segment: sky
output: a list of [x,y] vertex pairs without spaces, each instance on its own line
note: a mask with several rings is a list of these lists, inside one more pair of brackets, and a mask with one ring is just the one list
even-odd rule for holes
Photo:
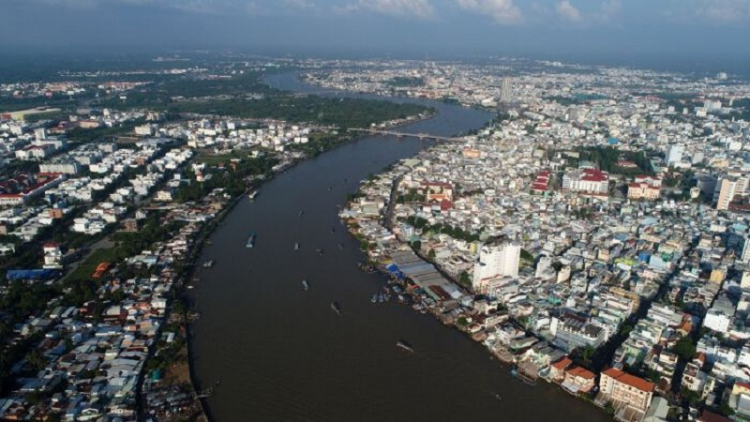
[[322,55],[338,53],[363,56],[402,55],[437,57],[482,55],[517,55],[559,57],[608,57],[625,61],[632,57],[651,58],[678,57],[685,60],[725,60],[741,62],[750,61],[750,0],[346,0],[0,0],[0,10],[5,18],[0,21],[0,50],[11,51],[42,47],[62,51],[69,49],[112,48],[144,49],[205,47],[238,48],[266,53]]

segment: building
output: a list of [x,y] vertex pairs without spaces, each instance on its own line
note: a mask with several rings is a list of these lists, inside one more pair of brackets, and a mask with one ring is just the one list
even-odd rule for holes
[[748,178],[743,176],[741,177],[731,177],[723,178],[720,183],[717,184],[713,202],[716,202],[716,210],[726,210],[729,208],[729,204],[734,200],[735,196],[740,196],[744,195],[748,187]]
[[582,367],[575,367],[566,370],[564,380],[561,385],[566,390],[573,394],[585,394],[591,391],[595,386],[595,381],[596,375],[592,372]]
[[683,146],[678,144],[674,144],[676,145],[671,145],[667,148],[665,161],[667,166],[677,166],[681,163],[682,159],[683,151]]
[[634,182],[628,185],[628,198],[633,199],[641,199],[654,200],[660,198],[661,179],[659,178],[647,176],[637,176]]
[[501,83],[501,90],[500,103],[511,103],[513,99],[512,96],[512,84],[510,78],[502,78]]
[[[614,405],[617,414],[642,414],[638,419],[633,418],[628,420],[641,420],[651,403],[655,386],[650,382],[617,369],[609,368],[601,373],[599,384],[601,398],[604,402],[610,402]],[[597,398],[597,402],[601,399]]]
[[704,321],[704,327],[708,328],[714,331],[722,333],[728,333],[735,311],[734,305],[732,303],[725,295],[720,295],[715,301],[713,305],[706,314]]
[[513,242],[506,242],[500,245],[485,245],[480,250],[479,261],[475,264],[473,278],[472,287],[475,292],[481,292],[486,293],[489,282],[495,279],[506,277],[517,277],[519,269],[521,248],[520,244]]
[[609,187],[609,173],[595,169],[585,168],[587,169],[580,169],[569,172],[564,175],[562,188],[567,191],[601,195],[607,195]]
[[62,269],[62,255],[59,244],[52,242],[48,242],[43,246],[44,262],[43,269]]
[[80,170],[79,165],[75,162],[64,162],[44,164],[39,164],[39,172],[44,173],[55,173],[73,175],[78,174]]

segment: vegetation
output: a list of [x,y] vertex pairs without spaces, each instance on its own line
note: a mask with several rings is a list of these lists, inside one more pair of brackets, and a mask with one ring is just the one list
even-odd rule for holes
[[[654,175],[649,159],[645,152],[641,151],[623,151],[610,147],[599,147],[584,147],[577,150],[579,152],[581,161],[590,161],[598,164],[599,168],[612,174],[619,174],[627,176],[646,175]],[[624,168],[617,165],[619,160],[633,161],[637,166],[637,168]]]
[[678,340],[673,348],[673,352],[679,356],[682,360],[688,361],[692,360],[696,353],[696,347],[695,345],[689,336],[685,336]]
[[424,79],[421,77],[410,77],[396,76],[385,83],[388,85],[394,87],[418,87],[424,85]]
[[204,102],[183,102],[170,105],[164,109],[171,113],[190,113],[232,116],[243,118],[269,118],[297,122],[308,122],[339,127],[343,129],[349,128],[368,127],[372,124],[395,119],[401,119],[427,111],[427,107],[411,104],[397,104],[386,101],[349,98],[330,98],[314,96],[301,97],[290,95],[277,95],[258,100],[244,99],[215,100]]
[[465,231],[459,227],[440,224],[430,225],[424,218],[411,216],[406,219],[407,223],[424,232],[436,232],[448,235],[457,240],[463,240],[467,242],[474,242],[479,240],[479,234],[471,233]]

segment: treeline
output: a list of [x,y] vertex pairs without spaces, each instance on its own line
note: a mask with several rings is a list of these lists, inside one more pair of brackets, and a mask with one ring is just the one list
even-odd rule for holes
[[170,106],[166,110],[173,113],[186,113],[209,114],[247,118],[269,118],[295,122],[312,122],[323,125],[331,125],[343,128],[368,127],[373,123],[378,123],[389,120],[401,119],[427,111],[427,107],[414,104],[397,104],[386,101],[348,98],[330,98],[314,96],[299,97],[295,96],[274,96],[256,100],[240,99],[220,100],[204,102],[190,102],[176,103]]

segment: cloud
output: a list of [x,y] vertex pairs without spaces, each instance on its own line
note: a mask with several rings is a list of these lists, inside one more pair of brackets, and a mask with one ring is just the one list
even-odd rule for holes
[[564,0],[559,2],[556,6],[556,10],[557,14],[565,20],[572,22],[577,22],[581,21],[581,15],[580,11],[567,0]]
[[93,9],[97,7],[105,7],[115,5],[126,5],[164,8],[196,13],[215,13],[221,11],[227,6],[233,3],[234,0],[133,0],[24,0],[40,3],[77,9]]
[[706,18],[709,20],[721,22],[734,22],[745,19],[750,18],[750,1],[746,0],[701,0],[693,12],[696,18]]
[[523,15],[520,9],[513,4],[513,0],[456,0],[456,2],[461,9],[472,12],[489,16],[498,23],[503,24],[517,24],[523,22]]
[[385,15],[401,17],[414,17],[422,19],[432,19],[435,15],[434,9],[429,0],[360,0],[355,3],[351,3],[340,7],[334,7],[334,11],[340,13],[352,13],[357,12],[370,11]]

